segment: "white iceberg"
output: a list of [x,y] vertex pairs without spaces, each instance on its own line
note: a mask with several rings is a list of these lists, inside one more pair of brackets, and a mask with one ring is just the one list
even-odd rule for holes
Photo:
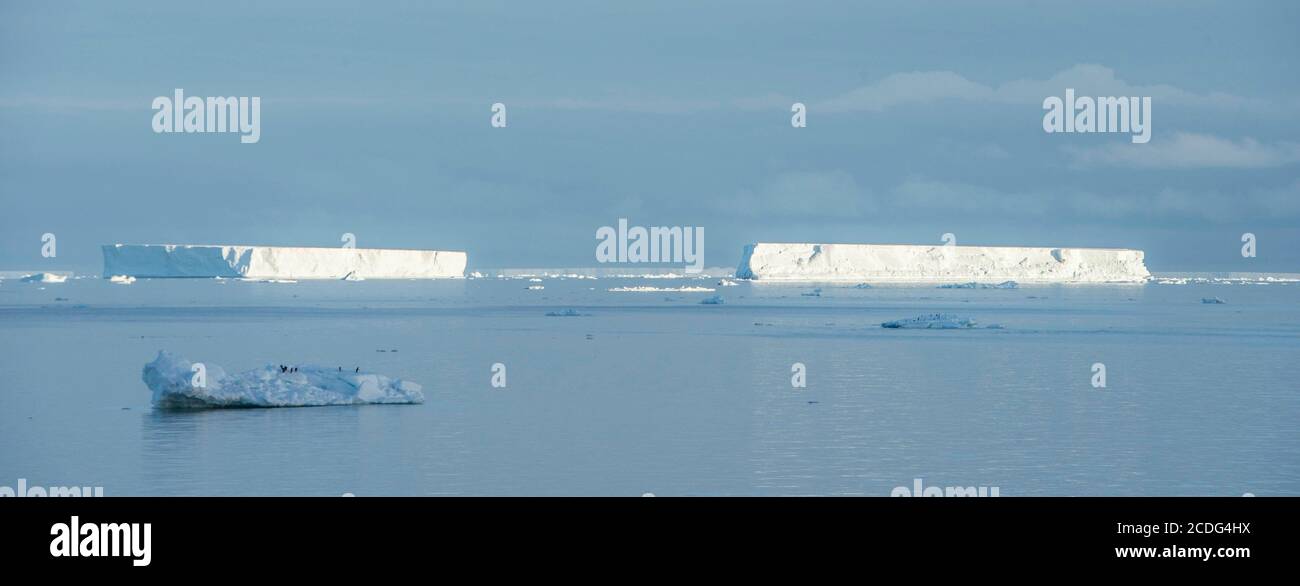
[[45,283],[64,283],[68,279],[67,275],[44,272],[24,276],[21,279],[22,282]]
[[425,250],[248,246],[236,245],[137,245],[116,244],[103,246],[104,276],[119,275],[156,278],[177,277],[218,277],[260,279],[412,279],[457,278],[463,276],[467,260],[465,252]]
[[202,364],[203,379],[197,387],[194,363],[163,350],[153,361],[145,365],[142,374],[143,381],[152,390],[154,406],[163,409],[235,408],[242,407],[286,407],[375,404],[416,404],[425,401],[420,384],[375,374],[341,370],[337,367],[302,366],[295,372],[283,372],[279,366],[274,365],[231,375],[215,364]]
[[1151,276],[1144,264],[1143,251],[1127,249],[1054,248],[847,244],[759,243],[745,246],[735,277],[754,280],[911,282],[968,281],[995,283],[1007,281],[1074,283],[1138,283],[1147,281]]
[[123,275],[114,275],[109,278],[111,283],[118,284],[131,284],[135,282],[137,278]]
[[692,286],[672,287],[636,286],[626,286],[622,287],[616,287],[607,289],[608,292],[713,292],[717,290],[713,288]]

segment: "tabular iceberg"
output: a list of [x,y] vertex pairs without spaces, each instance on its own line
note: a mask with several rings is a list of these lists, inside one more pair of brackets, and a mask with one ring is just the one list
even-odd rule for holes
[[1005,281],[1073,283],[1140,283],[1150,279],[1142,251],[1129,249],[1057,248],[899,245],[781,243],[757,243],[745,247],[736,277],[754,280],[928,282],[953,280],[996,283]]
[[467,253],[456,251],[346,248],[283,247],[229,245],[140,245],[115,244],[102,246],[105,278],[116,275],[153,278],[182,277],[216,277],[266,279],[421,279],[462,277],[467,263]]
[[153,404],[160,409],[188,409],[254,407],[287,407],[374,404],[414,404],[424,402],[422,387],[415,383],[370,373],[356,373],[329,367],[308,366],[300,367],[294,372],[283,372],[276,364],[230,376],[219,365],[204,364],[204,381],[200,387],[194,384],[193,362],[161,350],[155,360],[145,365],[141,378],[151,390]]

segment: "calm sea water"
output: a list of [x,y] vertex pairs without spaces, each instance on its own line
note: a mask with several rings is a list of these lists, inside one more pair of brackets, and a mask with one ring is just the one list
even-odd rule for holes
[[[1300,285],[1023,286],[1013,291],[824,285],[816,297],[812,286],[743,284],[710,292],[607,292],[619,286],[715,286],[716,279],[601,279],[546,279],[541,291],[518,279],[272,283],[145,279],[127,287],[92,278],[45,285],[4,281],[0,286],[0,485],[102,486],[107,495],[802,495],[888,495],[897,486],[994,486],[1007,495],[1299,495],[1300,476]],[[163,412],[152,410],[140,370],[162,348],[236,372],[269,363],[314,363],[362,368],[423,383],[427,400],[423,405]],[[880,322],[934,312],[956,313],[1002,329],[931,331],[881,329]],[[807,388],[791,388],[792,364],[806,366]],[[494,362],[506,365],[507,388],[490,386]],[[1094,362],[1106,365],[1106,388],[1092,387]],[[1218,296],[1227,304],[1202,304],[1201,298]],[[547,317],[568,308],[583,316]],[[699,304],[717,293],[724,305]]]

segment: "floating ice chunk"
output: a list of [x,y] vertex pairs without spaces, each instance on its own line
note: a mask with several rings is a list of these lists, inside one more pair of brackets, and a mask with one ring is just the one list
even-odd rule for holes
[[588,314],[583,314],[574,309],[570,309],[548,312],[545,315],[549,317],[573,317],[584,316]]
[[195,387],[193,362],[161,350],[155,360],[144,366],[142,378],[153,394],[153,405],[162,409],[228,408],[237,407],[283,407],[376,404],[415,404],[424,402],[421,385],[372,373],[341,372],[337,367],[303,366],[296,372],[283,373],[276,364],[232,375],[216,364],[204,364],[205,381],[202,387]]
[[1018,283],[1014,281],[1006,281],[996,284],[972,282],[939,285],[935,288],[946,289],[1014,289],[1018,288]]
[[1207,298],[1202,298],[1202,304],[1225,304],[1226,302],[1220,298],[1216,297],[1211,297]]
[[975,320],[971,318],[966,318],[950,314],[936,313],[905,319],[888,321],[881,324],[882,328],[901,329],[968,329],[978,327]]
[[801,296],[810,297],[820,297],[822,293],[822,288],[816,288],[809,292],[801,293]]
[[715,295],[704,299],[700,301],[700,304],[713,305],[719,305],[724,304],[723,298],[719,295]]
[[67,275],[56,274],[54,273],[41,272],[25,276],[21,278],[21,282],[46,283],[64,283],[67,279]]
[[115,275],[109,278],[111,283],[118,284],[131,284],[135,282],[136,278],[131,276],[119,275]]
[[717,289],[703,287],[686,286],[680,287],[664,287],[642,286],[629,286],[627,287],[618,287],[606,289],[609,292],[713,292]]
[[738,286],[737,282],[730,280],[724,278],[718,281],[717,286]]
[[546,288],[542,285],[530,285],[525,288],[528,290],[543,290]]
[[871,284],[865,283],[859,283],[854,286],[854,288],[859,289],[869,289],[873,288]]

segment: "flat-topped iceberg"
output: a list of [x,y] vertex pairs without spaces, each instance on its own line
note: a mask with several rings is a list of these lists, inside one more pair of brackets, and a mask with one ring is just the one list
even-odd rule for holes
[[415,404],[424,402],[422,387],[415,383],[375,374],[343,370],[339,367],[303,366],[288,372],[275,365],[230,375],[219,366],[210,363],[202,365],[202,380],[196,386],[194,363],[163,350],[153,361],[145,365],[142,375],[143,380],[153,393],[153,406],[163,409],[185,409],[263,407],[285,407],[378,404]]
[[147,278],[190,277],[209,278],[213,277],[290,280],[295,279],[422,279],[462,277],[467,263],[467,253],[457,251],[345,248],[283,247],[230,245],[140,245],[115,244],[102,246],[105,278],[116,275]]
[[1057,248],[845,244],[759,243],[745,246],[736,277],[755,280],[815,281],[857,281],[903,282],[970,281],[981,283],[1000,283],[1005,281],[1071,283],[1140,283],[1150,279],[1142,251],[1128,249]]

